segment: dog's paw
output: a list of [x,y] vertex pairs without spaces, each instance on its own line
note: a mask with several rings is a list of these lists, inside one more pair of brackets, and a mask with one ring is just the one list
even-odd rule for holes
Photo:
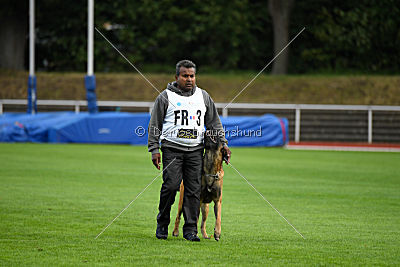
[[175,229],[172,234],[174,237],[178,237],[179,235],[179,231],[175,231]]
[[202,232],[202,235],[203,239],[210,239],[210,237],[206,234],[208,233]]
[[218,234],[214,233],[214,239],[217,241],[219,241],[221,236],[222,235]]

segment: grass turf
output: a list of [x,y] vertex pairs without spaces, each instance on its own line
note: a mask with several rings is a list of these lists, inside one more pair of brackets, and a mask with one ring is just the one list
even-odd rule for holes
[[[161,179],[157,179],[97,240],[93,238],[159,173],[151,164],[150,157],[143,146],[86,145],[12,144],[1,143],[0,148],[0,265],[194,265],[198,266],[215,265],[398,265],[400,261],[400,174],[399,170],[400,154],[395,153],[304,151],[292,151],[275,148],[233,148],[232,164],[306,237],[305,241],[246,184],[244,180],[229,167],[225,167],[222,215],[222,239],[218,242],[212,239],[194,243],[170,236],[167,241],[155,239],[155,223]],[[207,226],[208,233],[212,235],[215,219],[210,215]],[[172,222],[176,214],[176,202],[171,213]]]

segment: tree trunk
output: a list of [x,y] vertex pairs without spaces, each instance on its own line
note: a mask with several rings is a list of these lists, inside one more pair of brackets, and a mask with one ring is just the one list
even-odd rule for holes
[[29,15],[27,1],[7,1],[8,3],[3,6],[4,9],[0,11],[0,28],[0,68],[6,69],[23,70],[25,65],[25,49],[27,44],[28,20]]
[[[269,0],[269,12],[272,18],[273,25],[274,39],[274,56],[279,53],[282,48],[288,43],[289,39],[289,30],[290,12],[294,2],[294,0]],[[276,75],[283,74],[287,74],[289,51],[289,47],[287,47],[274,61],[272,70],[271,74]]]

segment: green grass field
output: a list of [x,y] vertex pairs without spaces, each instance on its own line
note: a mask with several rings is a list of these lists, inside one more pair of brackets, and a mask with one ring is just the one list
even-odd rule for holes
[[[18,144],[0,143],[0,265],[154,265],[158,266],[179,265],[205,266],[210,265],[232,266],[255,265],[400,265],[400,153],[291,151],[277,148],[233,148],[232,164],[305,236],[305,241],[229,167],[225,167],[222,215],[222,237],[220,241],[202,239],[198,244],[170,236],[167,241],[155,239],[156,217],[161,178],[157,179],[97,240],[93,239],[158,173],[151,163],[145,146]],[[212,233],[215,220],[212,215],[208,221],[208,233]],[[173,220],[176,214],[177,200],[171,214]]]

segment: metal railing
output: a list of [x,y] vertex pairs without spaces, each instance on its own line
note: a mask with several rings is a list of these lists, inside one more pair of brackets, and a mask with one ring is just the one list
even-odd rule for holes
[[[332,105],[310,104],[275,104],[241,103],[231,103],[228,108],[224,108],[228,103],[216,103],[216,107],[222,110],[222,116],[227,117],[230,110],[246,109],[269,110],[293,110],[295,113],[295,142],[300,142],[300,128],[301,110],[331,110],[354,111],[367,111],[368,113],[367,119],[368,123],[368,143],[372,143],[373,133],[372,122],[373,124],[373,111],[391,111],[400,112],[400,106],[388,106],[366,105]],[[151,114],[154,102],[128,101],[97,101],[97,105],[100,107],[120,107],[143,108],[148,108]],[[73,106],[75,110],[75,113],[79,113],[82,106],[87,106],[87,100],[37,100],[37,106]],[[3,105],[26,105],[28,100],[20,99],[0,99],[0,115],[3,115]]]

